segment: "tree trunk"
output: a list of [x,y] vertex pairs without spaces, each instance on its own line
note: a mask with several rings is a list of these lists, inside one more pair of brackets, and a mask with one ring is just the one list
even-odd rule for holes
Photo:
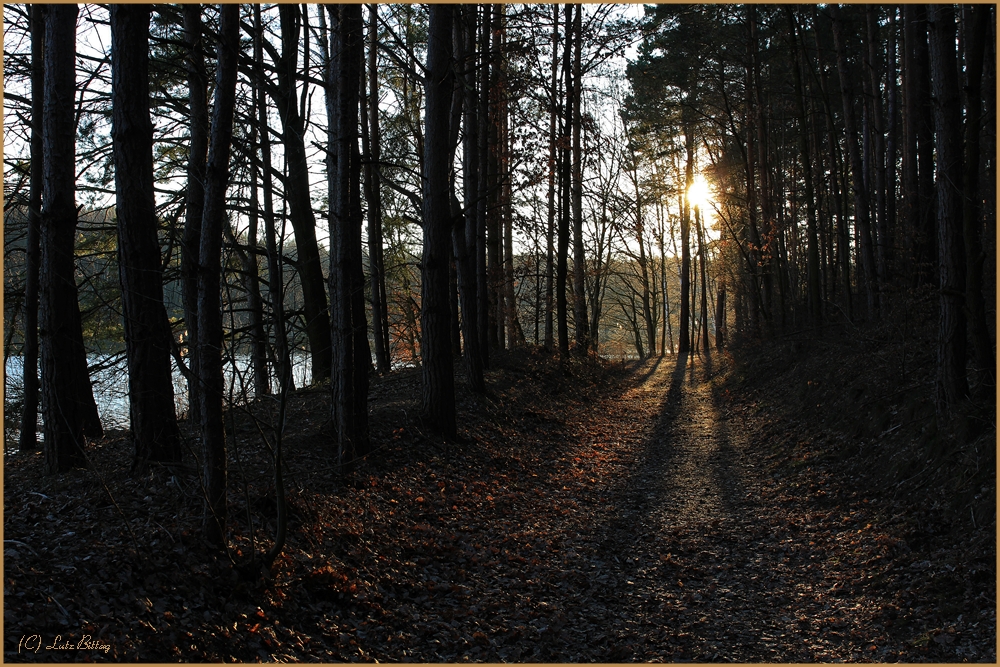
[[44,7],[35,3],[30,10],[30,21],[32,56],[31,61],[31,98],[32,102],[30,150],[31,169],[30,173],[28,223],[25,260],[24,330],[23,375],[23,405],[19,437],[19,449],[23,452],[38,450],[37,430],[39,382],[38,375],[39,340],[38,334],[40,241],[42,193],[44,172],[43,165],[43,135],[42,131],[44,92]]
[[807,213],[807,284],[808,308],[811,320],[815,324],[822,322],[823,316],[820,283],[820,263],[815,196],[812,177],[813,171],[809,142],[809,126],[807,122],[806,100],[802,82],[797,21],[791,8],[787,4],[784,8],[789,22],[793,56],[793,78],[795,83],[796,97],[799,125],[799,149],[803,172]]
[[333,324],[331,340],[334,360],[333,393],[333,417],[338,436],[338,464],[350,462],[370,452],[367,402],[370,359],[364,301],[361,237],[362,217],[360,197],[361,168],[357,134],[359,117],[360,79],[364,48],[360,5],[327,5],[333,36],[326,81],[330,150],[328,164],[329,201],[330,205],[331,266],[329,277],[331,312]]
[[42,129],[43,135],[43,202],[41,226],[40,303],[39,311],[41,350],[43,429],[46,474],[53,474],[86,464],[83,436],[100,436],[100,422],[93,423],[96,410],[89,381],[74,272],[74,245],[77,217],[75,201],[75,126],[74,117],[76,20],[78,8],[74,5],[51,5],[45,9],[45,61]]
[[309,173],[304,141],[304,124],[298,108],[296,97],[297,59],[299,44],[299,6],[292,4],[279,5],[282,45],[282,59],[277,65],[277,89],[274,99],[283,124],[282,136],[288,168],[288,177],[285,187],[296,244],[298,270],[300,277],[304,304],[306,329],[312,358],[312,382],[316,382],[329,378],[331,369],[330,326],[325,289],[315,232],[316,225],[309,188]]
[[232,139],[239,46],[239,5],[223,5],[220,10],[218,61],[209,150],[205,178],[205,198],[199,250],[200,263],[198,281],[199,356],[203,383],[201,397],[201,433],[205,456],[204,461],[206,501],[206,536],[209,543],[218,546],[224,545],[227,514],[226,500],[227,478],[226,446],[223,422],[223,396],[224,386],[222,357],[223,339],[222,311],[220,294],[221,274],[221,244],[226,215],[226,192],[229,180],[229,161]]
[[560,94],[558,70],[558,61],[559,19],[560,9],[558,4],[553,4],[553,28],[551,40],[551,68],[549,98],[549,136],[547,217],[546,238],[545,321],[544,348],[550,352],[554,350],[554,274],[555,250],[554,245],[556,221],[556,181],[557,169],[556,146],[558,141],[557,128],[557,108]]
[[687,195],[693,182],[694,154],[694,140],[690,121],[685,118],[684,129],[684,135],[686,155],[685,176],[685,187],[681,215],[681,256],[680,279],[680,312],[678,352],[681,356],[691,351],[690,324],[691,315],[690,310],[690,206]]
[[702,221],[699,208],[695,208],[697,229],[699,258],[701,277],[701,297],[700,306],[702,346],[706,354],[710,352],[709,343],[707,293],[708,291],[706,261],[706,252]]
[[565,83],[565,104],[563,110],[560,157],[561,164],[560,173],[560,217],[557,235],[556,299],[558,342],[560,355],[565,358],[569,353],[569,344],[566,284],[568,273],[568,255],[570,226],[571,176],[570,134],[572,125],[572,70],[571,66],[573,31],[571,27],[572,17],[572,5],[565,4],[565,38],[563,65],[563,76]]
[[845,130],[851,163],[854,195],[854,211],[867,305],[867,317],[872,320],[878,320],[879,313],[878,285],[867,192],[864,183],[864,171],[861,153],[858,144],[858,132],[855,114],[853,89],[851,83],[852,72],[847,69],[846,46],[842,29],[843,19],[838,5],[829,5],[833,21],[833,32],[843,103]]
[[[575,340],[580,353],[585,355],[591,344],[588,324],[585,291],[586,258],[584,250],[582,200],[583,185],[581,136],[582,118],[582,93],[581,58],[583,36],[582,31],[582,5],[577,4],[572,29],[574,33],[572,87],[569,96],[572,107],[572,141],[573,163],[572,167],[573,247],[574,259],[573,282],[574,306]],[[650,340],[651,354],[655,342]]]
[[171,462],[180,461],[181,451],[175,413],[170,360],[171,350],[171,332],[163,300],[162,262],[160,256],[154,194],[153,151],[153,127],[149,117],[149,5],[116,5],[111,5],[112,134],[115,171],[118,254],[128,375],[131,431],[135,449],[135,465],[144,466],[147,461]]
[[202,46],[201,4],[188,4],[183,6],[184,38],[187,55],[185,59],[189,90],[189,124],[190,142],[187,172],[186,216],[181,245],[181,268],[182,296],[187,336],[188,367],[193,379],[188,379],[188,423],[200,423],[200,370],[198,360],[198,308],[197,301],[199,261],[199,250],[204,202],[204,185],[208,139],[207,77]]
[[875,249],[876,273],[879,285],[884,285],[887,279],[887,256],[889,244],[889,227],[887,220],[886,166],[885,121],[880,82],[882,77],[882,69],[878,57],[878,49],[884,48],[884,42],[879,40],[878,19],[878,7],[869,3],[866,7],[867,49],[867,65],[869,77],[871,129],[873,133],[873,147],[875,203]]
[[383,241],[380,162],[381,156],[381,143],[379,113],[379,86],[377,56],[378,44],[377,15],[377,4],[369,4],[368,84],[369,88],[367,104],[360,105],[365,171],[365,197],[368,207],[368,236],[373,336],[375,343],[376,368],[378,373],[384,375],[389,373],[391,368]]
[[449,197],[449,122],[454,73],[452,67],[452,29],[454,5],[431,5],[429,13],[427,60],[424,168],[422,290],[422,335],[423,411],[430,423],[447,437],[454,437],[456,432],[454,380],[449,328],[450,316],[448,301],[448,270],[452,224]]
[[260,143],[263,203],[263,210],[265,230],[265,243],[268,261],[268,291],[272,314],[277,362],[277,374],[282,392],[292,391],[293,387],[291,362],[287,337],[283,292],[283,265],[275,236],[275,215],[273,209],[273,190],[270,137],[265,98],[261,89],[263,78],[262,30],[260,5],[254,5],[254,36],[255,102]]
[[480,55],[479,78],[480,82],[478,139],[479,151],[479,188],[477,210],[475,256],[477,283],[477,322],[480,339],[480,350],[484,368],[489,368],[492,337],[491,302],[490,284],[487,260],[487,224],[489,204],[489,116],[492,91],[490,70],[491,66],[490,46],[492,30],[492,8],[488,5],[483,5],[480,38]]
[[479,103],[476,84],[475,55],[477,12],[474,6],[467,5],[462,8],[463,25],[458,35],[458,42],[462,49],[456,58],[463,68],[464,74],[463,114],[462,123],[464,128],[462,164],[463,168],[464,208],[452,231],[454,251],[456,256],[461,304],[461,320],[465,360],[470,387],[474,392],[485,393],[485,385],[477,319],[478,307],[475,258],[477,207],[479,191],[479,128],[478,109]]
[[937,361],[937,402],[939,411],[945,411],[968,395],[966,372],[966,321],[964,296],[966,277],[965,247],[962,222],[963,169],[962,138],[962,111],[955,51],[955,24],[953,6],[933,5],[928,8],[931,75],[934,100],[937,167],[936,179],[940,310]]
[[983,291],[983,266],[987,257],[983,249],[982,234],[980,180],[980,138],[982,119],[982,103],[981,96],[983,64],[990,17],[989,9],[985,6],[964,6],[966,80],[965,91],[966,124],[965,133],[963,229],[966,260],[966,304],[970,337],[977,362],[987,375],[986,386],[995,386],[995,361],[992,342],[988,326]]

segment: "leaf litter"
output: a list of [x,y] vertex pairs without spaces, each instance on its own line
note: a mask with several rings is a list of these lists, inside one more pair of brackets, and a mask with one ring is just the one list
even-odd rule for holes
[[[992,527],[959,543],[934,533],[915,546],[904,521],[885,521],[889,506],[859,494],[837,465],[816,463],[796,442],[808,436],[761,410],[752,398],[727,396],[727,360],[683,366],[670,357],[638,364],[556,359],[533,351],[495,360],[486,397],[459,391],[460,440],[446,443],[418,420],[419,372],[405,372],[374,381],[371,417],[375,453],[348,473],[333,466],[328,395],[319,389],[294,394],[286,437],[289,535],[284,551],[266,574],[248,566],[273,540],[275,503],[269,460],[248,414],[234,414],[230,427],[231,558],[217,558],[200,540],[201,505],[195,465],[130,476],[130,446],[124,435],[110,436],[88,451],[94,468],[45,478],[38,454],[5,457],[5,612],[7,660],[360,661],[450,662],[471,661],[994,661],[995,657],[995,539]],[[15,641],[28,635],[101,638],[111,650],[18,652]],[[266,424],[275,405],[260,400],[253,417]],[[941,595],[954,599],[950,610],[939,605]]]

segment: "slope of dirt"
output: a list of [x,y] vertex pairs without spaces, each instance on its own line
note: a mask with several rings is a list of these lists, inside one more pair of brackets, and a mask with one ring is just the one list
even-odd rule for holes
[[[194,466],[131,478],[126,439],[108,439],[90,450],[93,469],[44,479],[39,455],[8,455],[5,460],[5,660],[282,661],[630,661],[995,660],[992,564],[962,562],[959,554],[903,548],[906,537],[878,524],[878,510],[833,470],[821,474],[808,464],[788,472],[780,455],[760,442],[778,418],[727,396],[719,360],[685,364],[670,357],[627,366],[575,360],[565,365],[530,349],[497,361],[485,398],[460,389],[460,442],[445,442],[425,431],[418,417],[419,374],[411,371],[374,382],[371,427],[377,451],[355,470],[343,474],[332,465],[328,394],[320,390],[299,391],[289,404],[286,474],[291,515],[287,547],[263,579],[249,566],[251,555],[269,547],[274,533],[273,483],[259,433],[266,433],[277,409],[269,402],[232,414],[230,479],[233,535],[230,557],[217,560],[200,544],[200,499]],[[931,599],[914,601],[907,592],[918,578],[943,583],[936,573],[948,566],[969,610],[938,614]],[[57,634],[70,643],[90,634],[92,646],[70,650],[45,649]],[[22,638],[45,642],[40,652],[26,651]],[[98,637],[108,652],[91,648]]]

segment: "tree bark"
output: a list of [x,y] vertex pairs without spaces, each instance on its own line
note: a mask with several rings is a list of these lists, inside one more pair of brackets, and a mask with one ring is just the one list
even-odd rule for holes
[[118,255],[128,375],[131,431],[135,449],[135,465],[143,466],[148,462],[175,462],[181,459],[181,451],[175,413],[170,359],[171,351],[171,332],[163,300],[162,269],[155,208],[153,162],[153,126],[149,117],[149,5],[116,5],[111,5],[112,134],[115,171]]
[[43,134],[43,202],[41,226],[40,304],[39,308],[45,472],[52,475],[85,464],[84,435],[100,435],[100,422],[92,423],[96,410],[89,381],[74,271],[74,245],[77,216],[75,200],[75,124],[74,120],[76,20],[78,9],[75,4],[47,6],[45,10],[45,60],[42,130]]
[[488,5],[481,5],[482,16],[480,36],[480,56],[479,75],[480,85],[479,108],[479,189],[477,211],[475,256],[477,281],[477,321],[480,340],[480,351],[485,369],[490,367],[490,350],[492,339],[491,300],[489,271],[487,261],[487,229],[488,225],[490,184],[489,179],[489,114],[491,106],[490,101],[493,94],[490,75],[491,63],[490,47],[492,30],[492,8]]
[[274,194],[273,189],[270,135],[265,98],[262,90],[263,80],[262,30],[260,5],[254,5],[254,38],[255,100],[260,146],[260,169],[262,177],[263,210],[268,271],[268,292],[272,315],[278,378],[281,392],[293,390],[292,369],[287,336],[283,291],[283,264],[277,246],[275,231],[276,222],[273,207]]
[[189,127],[190,139],[187,171],[186,216],[181,243],[181,268],[182,296],[187,336],[188,367],[194,380],[188,378],[188,423],[200,423],[200,367],[198,361],[198,306],[197,302],[200,240],[204,203],[204,185],[208,143],[208,133],[207,76],[203,54],[201,8],[200,4],[188,4],[183,6],[184,39],[187,55],[185,62],[188,77],[189,99]]
[[429,12],[424,160],[423,232],[421,342],[423,387],[423,412],[430,423],[447,437],[454,437],[456,432],[455,401],[453,367],[450,340],[450,315],[448,297],[450,247],[452,223],[449,196],[449,121],[454,72],[452,66],[452,29],[454,5],[431,5]]
[[809,128],[806,111],[806,100],[802,82],[797,21],[791,8],[787,4],[784,8],[788,19],[793,53],[793,78],[795,83],[796,97],[799,125],[799,149],[803,172],[807,213],[807,285],[808,307],[810,317],[814,324],[822,322],[823,314],[820,284],[820,263],[815,196],[812,177],[813,171],[809,142]]
[[551,81],[549,93],[549,139],[547,216],[546,239],[545,309],[544,347],[548,351],[554,351],[554,292],[555,250],[554,246],[556,221],[556,181],[557,169],[556,146],[558,141],[557,128],[557,109],[560,92],[559,86],[558,65],[559,16],[560,12],[559,4],[553,4],[553,29],[551,39]]
[[282,45],[282,57],[277,66],[277,88],[273,97],[283,124],[282,136],[288,168],[288,177],[285,188],[296,245],[298,272],[300,276],[305,314],[305,322],[312,360],[312,382],[329,379],[331,369],[330,324],[324,283],[315,232],[316,224],[311,202],[308,167],[304,142],[304,126],[296,98],[296,88],[300,11],[296,4],[279,5]]
[[982,234],[980,180],[980,137],[983,118],[981,92],[985,49],[989,28],[990,13],[987,6],[972,5],[963,7],[963,13],[966,71],[965,98],[966,119],[965,138],[963,216],[963,230],[966,260],[966,303],[969,331],[976,360],[987,376],[986,385],[993,387],[995,383],[995,360],[992,341],[988,326],[983,289],[983,266],[987,257],[983,249]]
[[380,162],[381,156],[381,142],[379,112],[379,85],[377,55],[378,46],[377,13],[378,4],[369,4],[368,84],[369,88],[367,106],[363,101],[360,107],[361,115],[363,148],[365,155],[365,197],[368,207],[368,236],[373,338],[375,343],[376,369],[379,374],[388,374],[391,369],[382,221],[381,180]]
[[472,392],[485,393],[485,385],[477,318],[478,310],[477,278],[475,260],[477,209],[479,191],[479,126],[478,111],[479,103],[476,84],[475,51],[477,16],[476,7],[466,4],[461,10],[463,20],[457,35],[457,41],[461,48],[456,60],[463,66],[464,85],[462,125],[464,129],[462,162],[464,209],[456,221],[452,233],[457,266],[461,304],[461,321],[465,361],[468,378]]
[[239,46],[239,5],[221,5],[215,95],[211,121],[211,133],[205,180],[205,198],[199,250],[200,262],[198,280],[199,351],[203,384],[201,396],[201,433],[205,456],[204,461],[206,499],[206,539],[214,546],[224,546],[227,513],[226,500],[227,478],[226,445],[223,423],[223,398],[224,386],[222,357],[223,337],[221,294],[221,244],[226,215],[226,192],[229,180],[229,160],[231,151]]
[[358,129],[360,93],[360,78],[364,48],[360,5],[328,5],[333,38],[326,80],[330,151],[328,165],[331,240],[330,299],[333,324],[331,339],[334,359],[333,396],[333,416],[338,435],[338,463],[353,462],[370,451],[367,403],[370,358],[364,302],[361,237],[362,217],[360,197],[361,164],[358,149]]
[[689,119],[684,121],[684,137],[686,154],[685,177],[685,187],[681,215],[681,256],[680,279],[680,318],[678,334],[678,351],[680,355],[687,354],[691,350],[690,325],[691,314],[690,309],[690,206],[687,194],[690,190],[693,180],[694,156],[694,139]]
[[33,4],[30,11],[31,49],[31,97],[32,101],[30,151],[31,164],[25,263],[24,327],[23,378],[23,405],[19,437],[19,448],[22,452],[38,450],[37,430],[39,382],[38,373],[39,341],[38,323],[39,313],[39,273],[42,193],[44,173],[43,164],[43,135],[42,131],[44,92],[44,38],[45,30],[43,5]]
[[854,107],[854,97],[851,83],[852,73],[847,66],[846,47],[842,28],[843,18],[838,5],[829,5],[833,22],[833,32],[843,103],[845,130],[851,163],[854,197],[854,212],[866,297],[868,318],[876,321],[879,317],[878,285],[867,192],[864,183],[864,171],[861,152],[858,145],[858,132]]
[[931,5],[928,10],[930,58],[934,108],[937,166],[936,180],[939,281],[939,326],[937,360],[937,403],[939,412],[945,411],[968,395],[966,372],[966,331],[965,298],[966,267],[962,220],[963,171],[962,134],[962,111],[955,51],[955,24],[953,6]]
[[[573,247],[574,258],[573,278],[575,338],[579,353],[585,355],[591,345],[587,316],[585,283],[586,261],[583,238],[582,194],[583,190],[583,159],[581,143],[582,115],[582,83],[581,68],[582,46],[582,5],[577,4],[572,29],[574,34],[573,55],[572,89],[569,95],[572,108],[572,141],[573,163],[572,167]],[[650,354],[654,353],[655,340],[650,339]]]

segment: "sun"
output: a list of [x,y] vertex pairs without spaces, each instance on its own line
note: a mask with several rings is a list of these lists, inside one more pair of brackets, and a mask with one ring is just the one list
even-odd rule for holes
[[693,181],[688,190],[687,196],[689,204],[693,207],[697,207],[704,212],[712,200],[712,194],[707,183],[698,175]]

